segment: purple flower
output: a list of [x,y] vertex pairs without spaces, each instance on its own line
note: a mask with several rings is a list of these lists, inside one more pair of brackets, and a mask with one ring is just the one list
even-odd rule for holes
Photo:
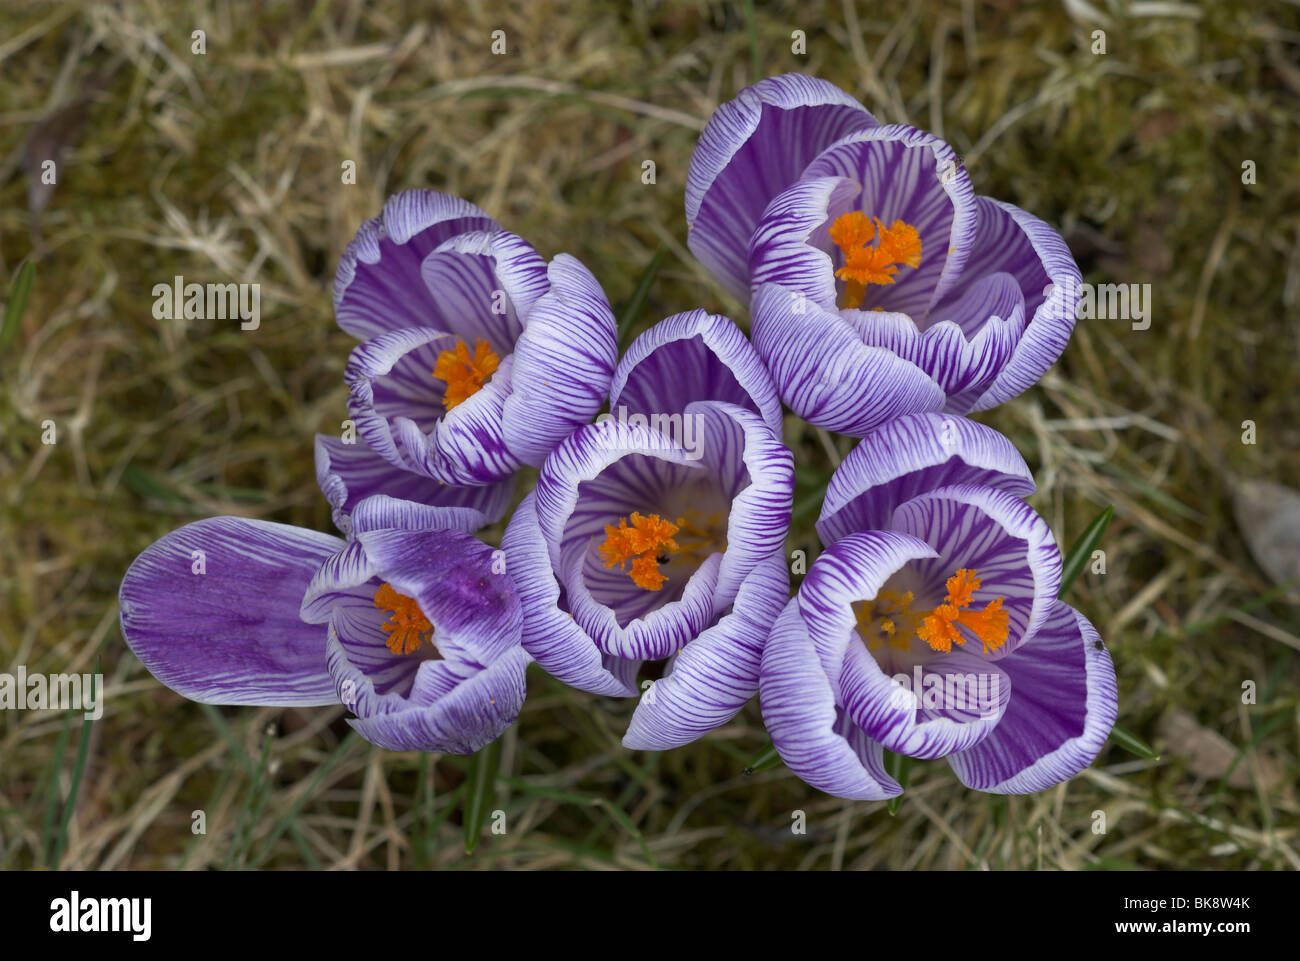
[[781,758],[806,782],[836,796],[872,800],[898,795],[902,789],[884,770],[883,749],[920,758],[946,757],[963,784],[990,793],[1030,793],[1075,776],[1097,756],[1117,716],[1116,683],[1110,655],[1090,622],[1058,599],[1062,561],[1050,529],[1020,498],[1034,490],[1029,471],[1008,440],[991,429],[952,415],[924,414],[900,418],[866,437],[834,474],[817,527],[826,547],[776,622],[763,653],[760,696],[764,718]]
[[783,552],[793,493],[792,456],[775,434],[781,416],[773,385],[750,345],[728,319],[697,311],[668,318],[634,341],[614,376],[610,416],[576,431],[558,446],[542,467],[537,487],[516,510],[503,541],[510,573],[516,581],[524,614],[523,645],[544,669],[568,684],[597,694],[632,695],[640,661],[670,659],[664,679],[654,682],[639,702],[623,744],[633,749],[664,749],[686,743],[732,718],[756,691],[762,640],[789,595]]
[[605,295],[593,275],[573,257],[560,253],[548,264],[526,241],[503,228],[477,208],[458,197],[418,189],[390,197],[380,218],[364,223],[340,260],[333,297],[339,326],[365,342],[354,348],[346,366],[350,416],[373,453],[397,468],[452,485],[485,485],[504,480],[525,464],[539,465],[552,448],[576,426],[588,422],[603,404],[616,359],[615,323]]
[[477,521],[471,512],[412,503],[381,495],[360,501],[350,512],[351,539],[347,542],[306,529],[234,517],[211,518],[189,524],[153,543],[131,564],[120,589],[120,624],[127,644],[159,681],[186,697],[206,704],[308,706],[344,703],[357,717],[348,721],[364,738],[386,749],[472,753],[501,734],[516,719],[525,698],[525,669],[530,659],[520,645],[521,613],[514,585],[500,571],[499,555],[466,532]]
[[896,416],[923,411],[965,413],[998,405],[1033,385],[1061,354],[1073,328],[1080,273],[1061,237],[1043,222],[1012,205],[976,195],[957,154],[942,140],[906,125],[881,126],[846,94],[824,82],[791,74],[762,81],[716,112],[697,147],[688,179],[687,210],[692,249],[728,289],[752,300],[751,334],[785,401],[800,417],[827,429],[860,437]]

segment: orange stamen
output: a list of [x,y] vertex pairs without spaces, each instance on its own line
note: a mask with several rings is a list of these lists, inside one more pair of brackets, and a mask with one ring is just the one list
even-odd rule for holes
[[382,630],[390,635],[385,643],[394,654],[409,654],[418,650],[423,642],[430,639],[433,632],[433,625],[422,612],[414,599],[398,593],[390,584],[384,582],[374,595],[374,607],[391,613],[389,620],[381,626]]
[[619,519],[618,526],[605,525],[606,538],[598,548],[605,567],[611,568],[619,564],[621,570],[625,569],[634,583],[645,590],[658,591],[668,579],[659,569],[659,557],[663,552],[673,553],[681,549],[673,537],[680,529],[679,525],[662,519],[656,514],[644,516],[634,511],[627,517]]
[[[867,284],[894,284],[898,266],[919,267],[923,245],[916,228],[897,219],[887,229],[878,218],[869,218],[860,211],[850,211],[836,218],[829,230],[831,240],[844,254],[844,266],[836,271],[836,278],[846,281],[841,306],[856,308],[861,306]],[[866,246],[874,239],[878,240],[875,246]]]
[[956,627],[960,624],[982,642],[985,654],[1006,644],[1009,631],[1009,613],[1001,608],[1005,599],[1001,596],[988,603],[982,610],[964,610],[973,603],[973,593],[980,588],[981,582],[976,571],[961,569],[946,581],[947,595],[945,603],[938,606],[926,617],[916,634],[933,649],[942,652],[950,652],[953,645],[964,646],[966,638]]
[[480,390],[489,377],[496,371],[499,365],[499,359],[485,339],[477,338],[472,359],[467,346],[463,340],[458,340],[454,349],[444,350],[438,356],[432,376],[448,383],[442,402],[445,410],[450,410]]

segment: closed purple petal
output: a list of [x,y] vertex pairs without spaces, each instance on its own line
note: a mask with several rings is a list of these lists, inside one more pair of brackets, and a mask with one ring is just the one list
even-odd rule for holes
[[860,437],[897,417],[916,412],[941,410],[946,402],[944,391],[923,370],[883,348],[868,346],[838,314],[827,312],[797,293],[773,284],[757,289],[753,306],[752,333],[755,347],[768,366],[783,400],[800,416],[823,429]]
[[629,346],[614,373],[610,391],[610,410],[615,417],[638,413],[667,420],[675,415],[678,419],[691,401],[714,400],[735,404],[755,411],[778,437],[782,427],[781,405],[772,378],[750,342],[729,318],[699,309],[669,316],[638,336]]
[[867,435],[847,456],[830,479],[817,528],[823,543],[830,544],[852,532],[887,529],[896,506],[922,493],[954,484],[980,485],[1003,490],[1024,498],[1035,491],[1030,469],[1010,441],[992,428],[949,414],[924,413],[898,418]]
[[137,557],[124,576],[119,595],[121,632],[130,648],[159,681],[186,697],[204,703],[239,705],[309,706],[336,703],[325,660],[325,627],[301,622],[298,605],[317,567],[344,544],[335,537],[271,522],[221,516],[191,523],[155,542]]
[[791,600],[773,626],[764,648],[761,667],[760,700],[764,722],[780,757],[793,772],[811,786],[840,797],[863,800],[881,800],[902,794],[901,786],[885,772],[880,749],[863,750],[862,738],[851,733],[851,723],[836,709],[836,692],[824,671],[795,599]]
[[1111,658],[1095,629],[1081,614],[1059,600],[1053,607],[1042,628],[1012,655],[998,663],[1012,681],[1012,700],[996,729],[976,747],[950,757],[949,762],[961,782],[974,789],[1001,794],[1021,794],[1044,790],[1070,778],[1089,765],[1101,750],[1117,717],[1117,686]]
[[502,541],[508,571],[515,581],[523,613],[522,644],[544,670],[565,683],[584,691],[615,696],[628,696],[635,693],[635,665],[628,676],[610,672],[612,658],[604,658],[591,639],[559,605],[560,588],[552,569],[534,506],[534,494],[530,493],[514,511]]
[[742,300],[748,299],[749,287],[746,260],[750,237],[761,213],[770,200],[792,183],[821,150],[850,132],[877,124],[869,112],[845,92],[825,81],[796,73],[766,78],[716,109],[695,147],[687,177],[686,210],[690,249],[725,288]]
[[380,495],[412,504],[412,511],[421,507],[452,512],[446,515],[457,519],[441,526],[451,526],[471,533],[502,518],[513,495],[513,479],[486,486],[466,487],[452,486],[393,465],[375,453],[360,439],[350,444],[332,436],[317,434],[315,443],[316,479],[332,507],[335,524],[346,534],[353,529],[355,519],[352,515],[359,502]]
[[788,599],[789,581],[784,555],[777,552],[755,566],[742,585],[730,612],[694,639],[672,660],[670,671],[641,696],[622,744],[629,749],[664,750],[691,742],[733,718],[757,691],[763,642]]
[[515,459],[538,467],[554,447],[575,428],[590,421],[606,399],[617,356],[615,320],[603,290],[588,270],[577,259],[562,253],[551,262],[548,273],[551,289],[537,300],[527,315],[524,332],[516,343],[510,393],[503,403],[501,436]]
[[474,205],[451,195],[428,190],[409,190],[390,197],[380,217],[363,223],[341,258],[334,284],[334,304],[338,325],[362,341],[391,330],[427,325],[437,306],[421,277],[421,265],[426,255],[446,240],[462,232],[499,229],[492,218]]

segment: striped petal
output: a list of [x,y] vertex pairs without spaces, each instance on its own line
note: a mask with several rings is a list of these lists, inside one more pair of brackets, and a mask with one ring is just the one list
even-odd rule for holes
[[[444,484],[426,476],[397,467],[375,453],[361,439],[352,444],[328,435],[316,434],[315,457],[317,481],[331,506],[335,525],[346,534],[354,530],[353,514],[359,503],[379,495],[412,505],[408,509],[419,513],[419,508],[427,508],[435,513],[444,512],[449,521],[437,526],[452,527],[471,533],[503,517],[513,495],[513,480],[478,487],[460,487]],[[403,526],[384,522],[381,526]]]
[[503,433],[502,410],[512,389],[513,355],[506,355],[491,378],[466,400],[445,411],[442,402],[446,384],[432,376],[440,351],[455,348],[455,337],[432,328],[409,328],[380,336],[355,347],[344,371],[349,390],[349,413],[359,433],[374,453],[395,466],[456,486],[484,486],[507,479],[523,464],[507,447]]
[[1117,690],[1114,669],[1108,651],[1090,622],[1067,604],[1056,601],[1040,630],[1011,656],[998,663],[1012,681],[1012,700],[996,729],[976,746],[948,758],[961,783],[975,789],[1000,794],[1021,794],[1044,790],[1066,780],[1087,767],[1102,749],[1117,716]]
[[764,640],[788,599],[789,579],[783,554],[777,552],[755,566],[742,585],[730,612],[686,645],[672,661],[669,672],[642,695],[623,740],[623,747],[636,750],[664,750],[689,743],[732,719],[757,691]]
[[552,568],[534,506],[535,494],[529,493],[514,511],[502,541],[508,571],[515,581],[523,613],[522,644],[544,670],[563,682],[584,691],[613,696],[628,696],[635,693],[635,666],[627,676],[611,671],[613,658],[604,658],[591,639],[560,606],[560,587]]
[[412,689],[413,706],[403,710],[348,719],[349,725],[368,741],[380,747],[395,751],[414,750],[465,755],[474,753],[501,735],[518,717],[526,696],[525,672],[530,659],[522,648],[515,648],[486,667],[474,669],[460,663],[425,662],[442,665],[438,672],[430,670],[418,677]]
[[524,332],[516,342],[510,392],[503,402],[501,436],[513,458],[538,467],[561,440],[578,427],[589,422],[605,401],[617,357],[615,320],[603,290],[591,273],[575,258],[563,253],[555,257],[548,268],[549,290],[537,299],[527,315]]
[[338,538],[280,524],[232,517],[217,517],[191,523],[155,542],[137,557],[124,576],[119,595],[121,631],[129,647],[159,681],[186,697],[204,703],[237,705],[311,706],[337,702],[326,668],[326,629],[299,620],[299,603],[317,567],[344,545]]
[[463,232],[500,229],[485,212],[458,197],[429,190],[409,190],[390,197],[380,217],[363,223],[341,258],[334,281],[334,305],[338,326],[362,341],[405,327],[427,326],[438,310],[432,294],[421,278],[422,260],[444,241]]
[[858,640],[848,644],[840,681],[840,698],[846,714],[868,736],[892,752],[925,759],[942,758],[979,744],[996,728],[1013,694],[1012,686],[1002,669],[977,655],[959,649],[930,659],[892,677],[884,672],[865,644]]
[[947,293],[947,301],[935,307],[936,314],[961,311],[958,301],[973,287],[995,273],[1010,276],[1023,295],[1025,316],[1029,319],[1012,356],[991,386],[973,403],[971,410],[985,410],[1008,400],[1032,386],[1056,362],[1067,344],[1076,320],[1081,275],[1067,246],[1057,232],[1038,218],[1010,204],[980,197],[977,202],[978,224],[968,260],[955,286]]
[[1003,490],[1023,498],[1036,490],[1028,466],[1009,440],[992,428],[949,414],[926,413],[900,417],[867,435],[846,457],[829,481],[817,529],[824,544],[830,544],[853,532],[887,529],[896,506],[924,492],[955,484],[979,485]]
[[879,744],[870,744],[836,705],[838,689],[826,675],[801,613],[799,598],[790,601],[774,625],[764,647],[761,666],[760,701],[764,723],[782,760],[795,774],[810,785],[835,796],[861,800],[881,800],[901,794],[903,789],[885,770]]
[[799,416],[824,429],[860,437],[895,418],[920,411],[938,411],[947,403],[943,389],[921,369],[886,349],[867,345],[838,313],[827,312],[797,292],[775,285],[766,285],[755,290],[751,328],[755,347],[771,372],[783,400]]
[[826,677],[832,684],[838,700],[839,686],[850,641],[856,641],[856,616],[852,606],[856,602],[874,599],[890,577],[907,565],[936,556],[933,548],[915,537],[894,530],[852,534],[829,546],[817,559],[807,573],[797,595],[801,615]]
[[435,311],[423,325],[449,331],[472,346],[478,338],[484,338],[498,355],[510,353],[536,300],[548,289],[547,264],[532,246],[515,234],[498,229],[461,233],[447,240],[427,256],[421,264],[421,275],[434,300]]
[[[681,416],[689,402],[700,400],[715,400],[735,404],[757,412],[770,429],[779,436],[782,428],[782,413],[775,385],[753,346],[731,320],[699,309],[667,317],[637,337],[626,350],[614,373],[610,391],[610,408],[618,418],[639,413],[651,417],[651,426],[671,435],[681,429]],[[677,428],[657,426],[655,417],[667,423],[676,417]]]
[[715,111],[695,147],[687,177],[686,210],[690,249],[724,287],[743,301],[748,298],[749,283],[746,260],[750,237],[761,213],[771,199],[792,183],[821,150],[852,131],[874,126],[877,122],[863,106],[839,88],[813,77],[789,74],[767,78],[744,90]]

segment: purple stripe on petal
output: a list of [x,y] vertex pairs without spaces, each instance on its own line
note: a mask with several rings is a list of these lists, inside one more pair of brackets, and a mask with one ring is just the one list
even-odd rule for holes
[[992,385],[974,404],[972,410],[986,410],[1015,396],[1032,386],[1062,354],[1074,327],[1082,279],[1078,267],[1060,235],[1040,219],[1008,203],[978,198],[979,223],[971,256],[951,294],[955,296],[990,273],[1005,273],[1014,277],[1024,296],[1026,317],[1030,318],[1012,357]]
[[896,417],[927,410],[939,411],[947,401],[943,391],[924,371],[887,350],[866,345],[843,319],[822,309],[797,293],[775,285],[766,285],[756,290],[753,308],[752,331],[755,347],[772,373],[783,400],[801,417],[824,429],[860,437]]
[[837,311],[838,290],[835,277],[836,263],[831,255],[830,224],[840,215],[855,207],[861,188],[855,181],[840,177],[802,178],[773,199],[758,222],[750,242],[748,261],[752,289],[772,282],[801,294],[827,311]]
[[610,408],[618,417],[622,407],[630,414],[639,413],[662,418],[679,417],[691,401],[714,400],[746,407],[761,415],[768,427],[779,436],[783,425],[780,401],[770,374],[743,333],[727,317],[696,310],[669,316],[638,336],[629,346],[614,373],[610,391]]
[[890,531],[851,534],[831,545],[817,559],[805,577],[796,597],[806,629],[821,662],[824,675],[835,682],[837,694],[846,650],[855,637],[856,617],[851,605],[856,602],[874,599],[890,577],[906,565],[935,555],[934,549],[909,534]]
[[342,328],[362,341],[397,328],[427,326],[435,307],[426,287],[421,281],[421,263],[426,255],[441,243],[461,232],[500,229],[485,212],[458,197],[427,190],[410,190],[391,196],[380,217],[363,223],[341,258],[334,282],[334,302],[337,321]]
[[936,656],[911,671],[900,671],[898,676],[886,675],[863,641],[856,638],[847,647],[840,682],[840,699],[846,713],[866,735],[896,753],[925,759],[941,758],[976,745],[994,730],[1014,693],[1003,670],[977,655],[960,649]]
[[926,592],[936,605],[944,599],[946,581],[959,569],[977,570],[982,586],[972,594],[974,607],[981,608],[1001,596],[1010,622],[1007,642],[984,656],[995,661],[1010,655],[1037,630],[1059,594],[1062,560],[1051,529],[1031,507],[1014,495],[989,488],[961,485],[928,492],[903,503],[896,509],[890,527],[926,542],[936,553],[934,557],[913,562],[912,569],[919,582],[928,586],[928,591],[918,590],[918,600]]
[[[372,744],[394,751],[414,750],[458,754],[472,754],[497,738],[514,722],[522,708],[526,693],[525,671],[530,658],[522,648],[513,648],[484,668],[426,662],[416,680],[409,709],[349,719],[348,724]],[[451,689],[435,698],[421,697],[420,687],[433,665],[439,665],[443,676],[430,681],[442,685],[452,684]],[[453,672],[460,676],[452,678],[446,676]]]
[[604,658],[591,639],[577,625],[570,614],[559,607],[560,588],[552,569],[534,506],[535,494],[529,493],[514,511],[502,541],[507,570],[515,582],[523,613],[522,644],[543,669],[565,683],[588,692],[613,696],[628,696],[635,693],[635,666],[628,677],[611,669],[612,660]]
[[513,495],[513,480],[492,485],[475,487],[455,487],[393,465],[373,452],[361,441],[350,444],[332,436],[317,434],[315,444],[315,456],[318,483],[332,507],[336,525],[346,533],[352,530],[355,522],[353,514],[358,504],[368,498],[382,495],[412,504],[412,510],[427,506],[432,510],[451,511],[447,516],[457,518],[441,526],[453,526],[471,533],[502,518]]
[[312,575],[325,559],[344,546],[338,538],[286,525],[232,517],[217,517],[191,523],[155,542],[137,557],[124,576],[119,595],[121,631],[130,648],[159,681],[186,697],[207,704],[305,706],[335,703],[334,691],[325,668],[325,627],[301,622],[298,607]]
[[617,358],[616,327],[612,312],[600,284],[577,259],[562,253],[549,266],[550,291],[539,298],[528,313],[524,332],[516,343],[510,395],[503,403],[502,436],[515,458],[537,467],[562,439],[578,427],[589,422],[604,403]]
[[[887,227],[898,219],[916,228],[923,244],[919,267],[900,269],[891,285],[869,285],[864,306],[905,313],[921,321],[958,278],[970,252],[978,224],[976,200],[971,183],[952,148],[937,137],[907,125],[879,126],[849,135],[822,152],[806,169],[804,178],[841,177],[862,185],[857,203],[866,216],[878,218]],[[823,241],[830,252],[829,235]]]
[[371,530],[356,535],[378,577],[403,595],[414,599],[434,628],[434,643],[447,657],[487,665],[520,643],[521,621],[519,601],[513,580],[503,571],[502,557],[487,545],[460,531]]
[[810,785],[835,796],[864,800],[881,800],[902,794],[901,786],[884,772],[879,751],[863,752],[861,739],[850,734],[844,718],[837,710],[835,689],[827,678],[800,613],[799,600],[792,600],[776,621],[764,647],[761,667],[760,700],[764,722],[783,761],[793,772]]
[[687,744],[732,719],[757,691],[763,642],[788,599],[788,574],[783,553],[774,553],[756,566],[742,584],[731,611],[689,643],[672,661],[671,671],[642,694],[622,743],[626,749],[663,750]]
[[809,76],[790,74],[763,79],[716,110],[697,143],[687,176],[686,207],[690,249],[725,288],[744,301],[749,291],[746,257],[752,232],[767,202],[791,184],[824,147],[853,131],[876,125],[876,121],[856,100],[830,83]]
[[817,528],[824,543],[830,544],[852,532],[888,529],[895,506],[927,491],[955,484],[970,484],[998,488],[1024,498],[1036,490],[1028,466],[1009,440],[991,428],[951,414],[926,413],[897,418],[866,436],[837,468],[829,484]]
[[1101,750],[1117,716],[1117,688],[1111,657],[1091,623],[1068,605],[1057,600],[1042,627],[1031,640],[998,664],[1012,680],[1013,694],[1009,707],[995,730],[976,747],[948,758],[958,778],[968,787],[993,793],[1020,794],[1044,790],[1074,776],[1090,764]]

